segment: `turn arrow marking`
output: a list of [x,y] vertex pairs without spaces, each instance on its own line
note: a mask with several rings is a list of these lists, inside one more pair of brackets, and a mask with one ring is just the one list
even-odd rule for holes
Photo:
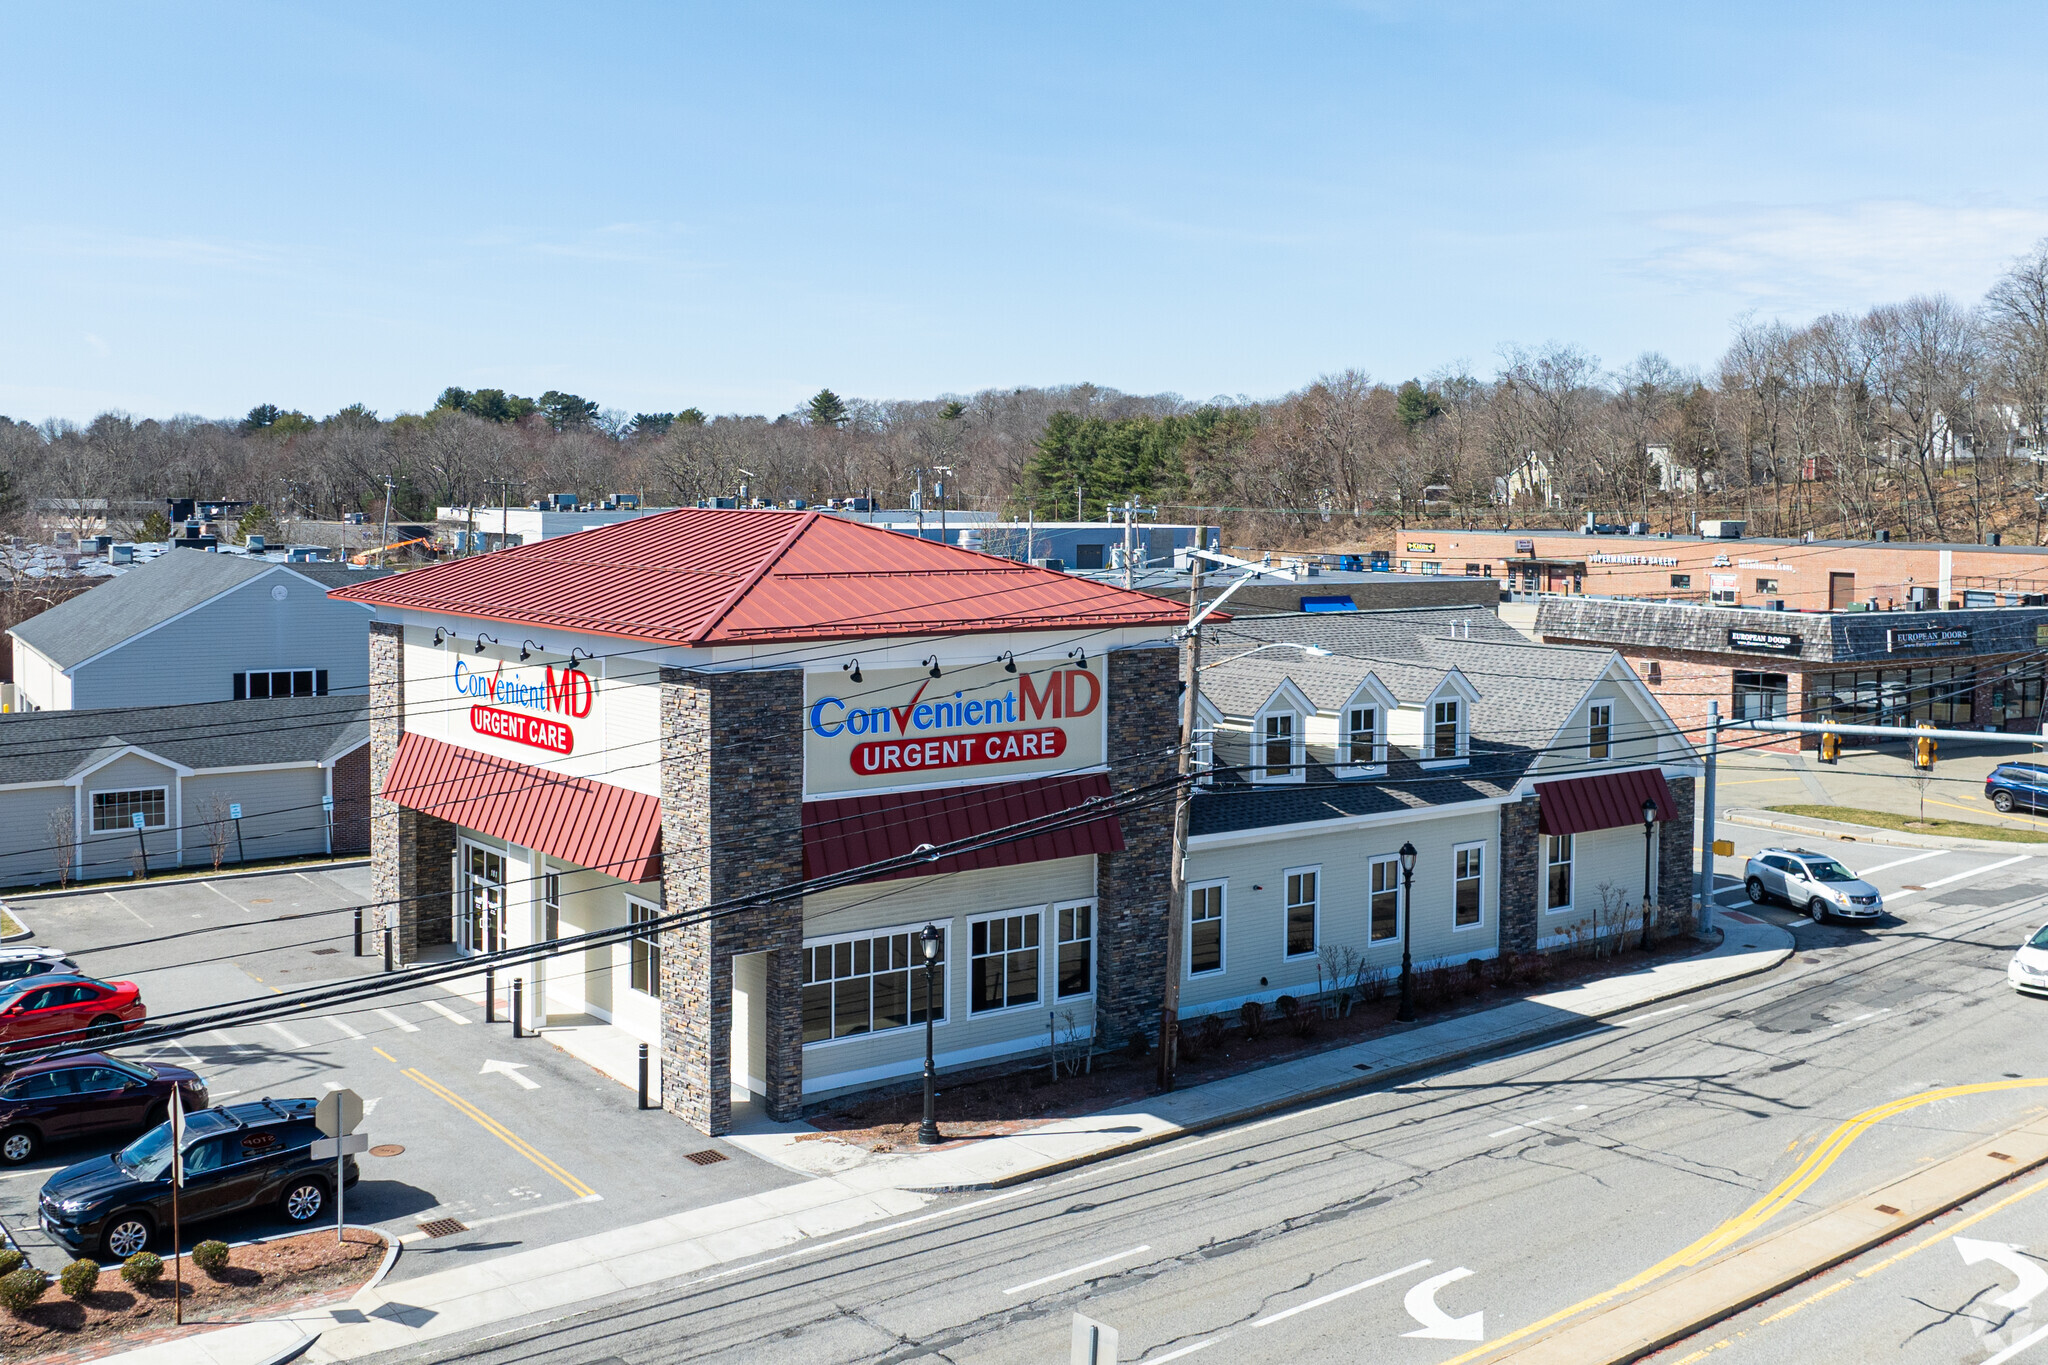
[[2024,1307],[2048,1288],[2048,1270],[2029,1258],[2020,1254],[2022,1249],[2019,1245],[1979,1240],[1957,1236],[1952,1239],[1966,1265],[1975,1265],[1988,1259],[2014,1273],[2017,1279],[2017,1288],[1991,1302],[2001,1307],[2012,1309]]
[[1402,1335],[1412,1338],[1476,1341],[1484,1341],[1483,1310],[1454,1320],[1434,1302],[1434,1294],[1443,1286],[1474,1274],[1469,1268],[1460,1267],[1418,1283],[1409,1290],[1404,1299],[1404,1309],[1425,1326]]
[[526,1064],[507,1062],[487,1059],[481,1066],[479,1074],[501,1073],[513,1081],[523,1089],[531,1090],[540,1088],[538,1083],[523,1076],[520,1071]]

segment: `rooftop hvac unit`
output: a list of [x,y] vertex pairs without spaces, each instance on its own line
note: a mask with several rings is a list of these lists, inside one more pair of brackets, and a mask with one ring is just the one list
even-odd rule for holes
[[108,551],[110,563],[117,565],[132,564],[134,559],[134,544],[119,544],[110,546]]
[[246,545],[251,554],[261,554],[265,552],[266,546],[266,537],[262,534],[252,534],[246,537]]
[[1030,561],[1033,566],[1058,572],[1064,572],[1066,568],[1064,560],[1060,558],[1035,558]]
[[1700,535],[1705,538],[1734,539],[1742,538],[1747,522],[1739,520],[1703,520],[1699,526]]

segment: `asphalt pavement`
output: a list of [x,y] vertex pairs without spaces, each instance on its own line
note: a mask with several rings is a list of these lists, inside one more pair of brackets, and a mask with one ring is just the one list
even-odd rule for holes
[[[205,1076],[214,1102],[310,1096],[345,1085],[364,1097],[369,1141],[396,1153],[361,1157],[362,1179],[347,1195],[347,1218],[383,1228],[408,1244],[392,1275],[399,1280],[468,1261],[590,1234],[796,1182],[802,1177],[702,1134],[661,1111],[639,1111],[636,1093],[537,1038],[513,1039],[503,1010],[487,1024],[481,1004],[435,986],[272,1023],[237,1026],[118,1054],[185,1065]],[[355,958],[350,908],[370,899],[368,868],[358,867],[228,879],[129,885],[105,892],[20,903],[38,944],[66,948],[90,975],[137,981],[153,1015],[260,999],[299,987],[378,973],[379,957]],[[50,1172],[120,1145],[108,1140],[53,1148],[28,1166],[0,1170],[0,1219],[37,1264],[52,1270],[69,1258],[35,1226],[36,1195]],[[266,1236],[285,1225],[274,1213],[250,1213],[191,1231],[189,1238]],[[431,1237],[420,1225],[450,1220],[464,1230]],[[702,1165],[688,1158],[709,1152],[720,1157]]]
[[[2002,973],[2019,940],[2048,917],[2048,856],[1871,847],[1832,850],[1883,889],[1896,914],[1872,924],[1816,926],[1782,906],[1756,912],[1792,929],[1801,952],[1771,974],[1593,1026],[1573,1039],[1224,1130],[1002,1192],[949,1198],[911,1219],[800,1245],[762,1261],[597,1303],[578,1315],[518,1324],[483,1342],[438,1345],[397,1359],[470,1362],[695,1360],[1040,1362],[1065,1359],[1077,1311],[1120,1333],[1119,1359],[1463,1361],[1493,1358],[1544,1319],[1611,1290],[1719,1228],[1737,1226],[1773,1187],[1793,1191],[1758,1227],[1774,1228],[2003,1130],[2048,1096],[2048,1003],[2012,995]],[[1983,1360],[1979,1321],[1953,1313],[1914,1336],[1895,1324],[1883,1354],[1909,1361]],[[2047,1198],[2013,1205],[1983,1222],[1986,1239],[2034,1242]],[[1761,1342],[1753,1359],[1863,1359],[1827,1345],[1824,1329],[1810,1339]],[[1846,1120],[1888,1100],[1899,1110],[1813,1162],[1817,1143]],[[1996,1258],[1961,1267],[1950,1299],[1998,1280]],[[2039,1078],[2044,1086],[1913,1100],[1971,1082]],[[1826,1303],[1883,1292],[1889,1270],[1808,1310],[1821,1323]],[[1740,905],[1739,863],[1722,860],[1726,901]],[[1731,830],[1741,854],[1763,846],[1763,831]],[[1677,1360],[1718,1340],[1712,1330],[1668,1354]]]

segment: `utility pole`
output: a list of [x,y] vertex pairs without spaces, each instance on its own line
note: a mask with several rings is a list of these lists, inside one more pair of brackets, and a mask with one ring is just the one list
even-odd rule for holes
[[924,527],[924,484],[925,470],[921,467],[914,470],[917,480],[916,490],[913,495],[913,510],[915,517],[917,536],[921,541]]
[[946,499],[944,478],[954,472],[952,466],[933,466],[930,471],[938,477],[935,482],[935,494],[938,498],[941,527],[941,543],[945,542],[947,534]]
[[1718,736],[1721,725],[1718,700],[1710,701],[1704,780],[1704,805],[1701,858],[1701,909],[1697,929],[1702,935],[1713,928],[1715,905],[1714,897],[1715,855],[1713,846],[1716,832],[1715,816]]
[[385,565],[385,548],[389,543],[390,506],[394,485],[392,478],[387,476],[384,480],[385,495],[378,558],[379,568]]
[[1157,507],[1142,507],[1136,504],[1133,496],[1127,495],[1126,503],[1119,508],[1109,508],[1109,512],[1122,512],[1124,524],[1123,587],[1128,590],[1133,587],[1132,561],[1134,552],[1133,533],[1133,519],[1136,514],[1156,515]]
[[1076,491],[1076,522],[1084,521],[1082,503],[1084,486],[1081,481],[1077,480]]

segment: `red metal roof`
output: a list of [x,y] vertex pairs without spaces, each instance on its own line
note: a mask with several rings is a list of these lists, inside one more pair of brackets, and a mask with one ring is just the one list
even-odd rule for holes
[[1661,769],[1648,769],[1596,775],[1535,784],[1539,799],[1539,831],[1547,835],[1568,835],[1641,824],[1644,800],[1655,801],[1658,822],[1672,820],[1674,811],[1673,799]]
[[[808,879],[914,852],[921,845],[940,845],[1071,809],[1087,800],[1112,794],[1107,774],[1086,774],[930,792],[867,796],[807,802],[803,809],[804,870]],[[1086,823],[1001,844],[876,878],[882,880],[1019,864],[1048,859],[1121,851],[1124,847],[1120,824],[1113,814]]]
[[630,882],[644,881],[660,876],[661,822],[659,801],[655,797],[587,779],[570,777],[444,743],[416,733],[405,733],[381,794],[394,802]]
[[701,509],[691,507],[420,569],[333,591],[335,599],[684,645],[1182,624],[1187,611],[1164,599],[812,511]]

